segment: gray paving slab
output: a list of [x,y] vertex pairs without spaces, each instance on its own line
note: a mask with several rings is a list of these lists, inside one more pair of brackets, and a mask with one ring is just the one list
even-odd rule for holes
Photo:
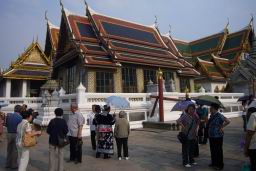
[[[200,155],[196,160],[198,165],[188,169],[182,166],[181,151],[181,146],[176,137],[178,131],[173,131],[149,129],[138,129],[132,131],[129,140],[129,146],[130,160],[117,160],[116,148],[115,151],[115,155],[109,159],[95,159],[95,153],[91,148],[89,136],[84,138],[83,153],[83,160],[82,164],[66,163],[65,161],[65,170],[68,171],[181,171],[185,170],[194,171],[208,171],[213,170],[207,167],[210,162],[210,158],[209,145],[200,146]],[[231,124],[225,129],[224,146],[224,160],[225,166],[224,170],[233,171],[240,171],[243,164],[248,160],[243,156],[243,152],[240,148],[240,139],[243,134],[242,127],[242,122],[241,118],[233,118]],[[31,148],[28,171],[48,171],[48,135],[44,133],[38,140],[39,142],[36,147]],[[4,166],[6,154],[6,138],[4,141],[0,143],[0,171],[5,170]],[[69,148],[65,146],[65,159],[68,159],[69,153]]]

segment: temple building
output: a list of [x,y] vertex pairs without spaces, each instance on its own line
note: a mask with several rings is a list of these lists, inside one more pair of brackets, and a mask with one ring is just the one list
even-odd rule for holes
[[253,21],[253,17],[248,26],[241,30],[233,33],[229,33],[227,26],[225,28],[222,32],[193,41],[189,42],[184,41],[176,39],[173,40],[177,48],[179,53],[191,64],[201,73],[201,76],[195,79],[195,83],[200,85],[204,87],[207,92],[222,92],[227,90],[227,84],[230,79],[230,74],[234,71],[241,61],[248,57],[252,51],[253,40],[254,38]]
[[0,73],[0,97],[38,97],[40,94],[40,88],[50,76],[50,61],[41,48],[38,42],[33,41],[29,47],[25,51],[22,55],[20,55],[16,61],[11,63],[10,67],[6,70]]
[[255,96],[256,88],[256,44],[256,40],[254,37],[253,44],[253,45],[251,53],[243,60],[241,60],[241,61],[237,67],[235,69],[233,73],[231,73],[230,78],[230,83],[231,87],[230,87],[233,92],[244,93],[247,95],[254,94]]
[[147,92],[147,84],[152,83],[157,83],[157,71],[160,67],[164,74],[165,84],[168,85],[174,81],[176,92],[184,92],[187,87],[192,93],[194,90],[194,80],[201,74],[195,70],[192,64],[188,63],[182,56],[177,55],[179,53],[174,43],[170,38],[162,36],[156,26],[148,26],[127,21],[103,15],[95,12],[86,4],[86,16],[77,15],[70,12],[62,7],[62,13],[61,22],[59,30],[58,44],[54,61],[54,65],[53,78],[58,80],[59,84],[69,93],[74,93],[76,88],[80,82],[87,88],[87,92],[107,93],[116,92],[130,93]]

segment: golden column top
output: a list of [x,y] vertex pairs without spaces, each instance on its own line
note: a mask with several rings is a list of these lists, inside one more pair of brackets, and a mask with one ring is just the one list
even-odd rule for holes
[[163,73],[161,69],[159,68],[157,72],[157,75],[158,79],[163,79]]

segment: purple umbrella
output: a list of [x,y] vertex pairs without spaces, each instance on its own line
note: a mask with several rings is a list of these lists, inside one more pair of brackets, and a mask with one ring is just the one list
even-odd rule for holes
[[193,104],[195,103],[189,100],[182,100],[184,101],[179,101],[179,102],[175,104],[171,111],[181,111],[185,110],[188,106],[188,105]]

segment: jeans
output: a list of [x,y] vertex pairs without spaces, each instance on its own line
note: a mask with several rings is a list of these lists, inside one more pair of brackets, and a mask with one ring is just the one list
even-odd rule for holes
[[126,138],[116,138],[117,147],[118,153],[118,157],[122,157],[121,153],[122,149],[123,146],[123,155],[124,157],[128,157],[128,137]]
[[218,167],[222,169],[224,167],[223,158],[223,148],[222,150],[223,142],[223,137],[219,137],[217,138],[209,138],[210,145],[211,159],[212,165]]
[[64,169],[64,153],[63,155],[64,151],[63,148],[60,148],[56,146],[50,145],[49,146],[49,171],[63,171]]
[[198,133],[198,143],[201,144],[206,144],[207,142],[207,138],[208,134],[207,136],[208,133],[206,127],[205,122],[201,122],[199,126]]
[[92,149],[95,150],[96,150],[96,131],[91,131],[91,139]]
[[194,160],[194,155],[195,141],[197,140],[188,140],[184,143],[182,143],[182,151],[183,165],[190,164],[188,163],[192,163],[196,162]]
[[242,115],[243,123],[243,128],[245,132],[247,128],[245,127],[247,126],[246,115]]
[[18,166],[17,161],[18,157],[18,153],[16,145],[16,133],[7,133],[7,154],[6,167],[11,168],[17,168]]
[[26,171],[27,169],[28,164],[29,160],[29,148],[21,147],[17,146],[18,151],[19,161],[18,171]]
[[72,161],[76,161],[81,163],[82,161],[82,146],[83,145],[79,144],[79,139],[76,137],[69,136],[70,144],[70,160]]
[[251,169],[251,171],[256,171],[256,149],[249,149],[249,154]]

